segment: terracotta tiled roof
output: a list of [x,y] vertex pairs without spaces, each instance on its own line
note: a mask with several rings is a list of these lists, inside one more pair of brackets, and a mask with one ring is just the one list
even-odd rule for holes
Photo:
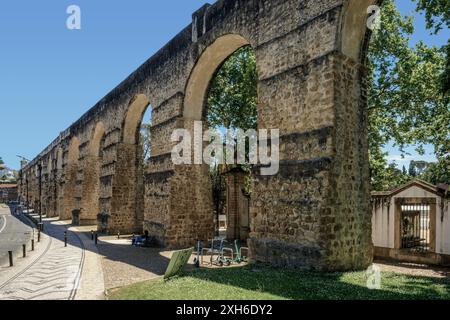
[[370,193],[374,197],[381,197],[392,196],[405,190],[413,186],[417,186],[428,191],[442,196],[442,192],[439,188],[434,185],[422,180],[418,179],[415,179],[401,186],[390,191],[374,192]]
[[0,189],[6,189],[13,188],[17,188],[17,184],[0,184]]

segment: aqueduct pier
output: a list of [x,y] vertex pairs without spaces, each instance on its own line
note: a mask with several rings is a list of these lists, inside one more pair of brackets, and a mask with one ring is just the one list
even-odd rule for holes
[[[99,218],[110,233],[149,230],[165,247],[174,248],[192,246],[195,240],[212,238],[213,207],[208,166],[199,165],[174,165],[171,160],[170,134],[177,128],[193,129],[193,121],[202,120],[209,83],[222,62],[240,47],[251,44],[257,57],[258,87],[258,124],[261,129],[280,129],[280,172],[274,176],[256,176],[250,208],[251,222],[249,243],[252,260],[277,265],[322,270],[341,270],[367,267],[372,259],[371,224],[367,130],[366,71],[364,64],[367,45],[370,33],[366,26],[367,10],[377,0],[221,0],[212,5],[205,5],[193,14],[192,23],[60,135],[21,171],[20,195],[49,216],[71,219],[73,210],[80,210],[81,224],[96,224]],[[149,168],[144,173],[138,155],[138,135],[143,113],[152,104],[152,155]]]

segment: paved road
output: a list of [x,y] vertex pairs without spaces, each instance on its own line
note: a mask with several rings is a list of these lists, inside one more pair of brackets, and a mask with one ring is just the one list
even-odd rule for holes
[[0,263],[3,263],[8,260],[8,251],[20,251],[23,244],[27,244],[27,246],[31,245],[28,243],[31,238],[32,234],[32,229],[30,226],[28,221],[22,217],[17,216],[12,214],[10,208],[5,205],[0,205]]
[[39,249],[35,256],[32,255],[21,262],[26,265],[14,274],[3,274],[0,271],[0,300],[70,300],[74,299],[80,286],[80,282],[85,256],[85,251],[84,244],[76,234],[72,232],[68,231],[68,246],[64,247],[64,233],[67,229],[67,225],[62,224],[61,222],[50,219],[44,220],[45,228],[45,235],[39,245]]

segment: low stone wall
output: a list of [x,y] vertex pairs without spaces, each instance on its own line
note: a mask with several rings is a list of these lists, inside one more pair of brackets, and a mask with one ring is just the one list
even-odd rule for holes
[[405,262],[417,263],[424,264],[446,266],[450,266],[450,255],[429,252],[427,253],[415,253],[408,250],[394,249],[390,248],[374,247],[374,257],[380,259],[384,259]]

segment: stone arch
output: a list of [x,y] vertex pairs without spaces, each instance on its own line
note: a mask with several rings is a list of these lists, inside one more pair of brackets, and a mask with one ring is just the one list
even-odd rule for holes
[[96,125],[94,129],[92,137],[89,145],[89,149],[88,154],[94,156],[98,157],[100,153],[101,142],[105,134],[105,128],[103,122],[99,121]]
[[[43,209],[42,192],[41,187],[42,187],[43,163],[42,159],[35,165],[34,169],[35,185],[35,192],[34,207],[36,212],[41,213],[42,209]],[[43,215],[45,213],[43,212],[42,212]]]
[[48,209],[47,214],[48,217],[54,217],[58,216],[58,191],[57,168],[57,150],[52,150],[48,156],[47,181],[48,186],[47,187],[47,191],[49,202],[47,208]]
[[62,147],[58,145],[55,158],[55,170],[54,175],[56,188],[55,193],[56,191],[56,215],[62,218],[64,210],[64,193],[63,170],[64,166],[63,161],[63,155],[64,155]]
[[[252,231],[249,243],[251,260],[286,266],[324,270],[343,270],[365,268],[371,263],[371,253],[367,132],[364,58],[368,35],[365,23],[368,5],[379,2],[368,0],[326,0],[242,1],[227,0],[204,6],[193,14],[193,23],[179,34],[74,124],[60,135],[60,141],[65,145],[73,132],[85,137],[90,136],[91,122],[102,120],[108,123],[107,144],[108,162],[102,182],[105,187],[105,210],[110,210],[110,232],[128,232],[139,229],[136,204],[136,143],[139,120],[146,107],[146,97],[138,95],[144,89],[158,93],[154,113],[157,125],[152,128],[152,137],[159,149],[152,158],[151,168],[146,176],[152,189],[145,196],[153,206],[151,215],[157,211],[167,218],[161,223],[149,221],[148,228],[157,232],[168,247],[191,247],[197,238],[208,239],[212,235],[207,231],[210,224],[212,200],[205,192],[208,182],[204,166],[174,165],[171,161],[170,144],[166,143],[173,128],[191,128],[192,121],[201,119],[207,90],[210,80],[222,61],[235,50],[250,41],[258,59],[258,123],[261,128],[280,128],[280,172],[274,176],[255,176],[255,202],[251,206]],[[30,200],[36,197],[36,177],[32,175],[35,160],[26,169],[30,183]],[[65,169],[66,187],[70,179],[70,166]],[[68,210],[76,206],[64,203],[61,215]],[[72,195],[67,187],[64,199]]]
[[68,158],[67,163],[70,164],[78,163],[79,159],[80,151],[79,149],[80,145],[79,139],[77,137],[73,137],[70,141],[68,152]]
[[339,34],[339,39],[340,49],[343,54],[360,63],[364,63],[366,52],[365,47],[370,36],[370,31],[367,27],[368,8],[372,5],[380,4],[383,0],[349,0],[344,3],[344,6],[342,12],[342,17],[341,28]]
[[47,174],[50,175],[53,169],[53,158],[50,154],[47,159]]
[[138,94],[131,100],[125,113],[122,128],[122,141],[118,143],[116,148],[117,160],[115,166],[115,171],[112,183],[112,189],[111,210],[108,225],[108,231],[114,233],[119,232],[123,233],[142,232],[143,212],[143,201],[143,173],[142,164],[139,160],[139,129],[144,115],[150,104],[149,99],[145,94]]
[[63,151],[61,147],[58,147],[56,157],[56,170],[62,170],[63,168]]
[[51,172],[52,174],[52,156],[50,152],[49,154],[45,156],[41,163],[42,168],[41,177],[41,187],[40,185],[41,191],[41,205],[42,211],[46,216],[50,217],[54,216],[52,202],[53,204],[53,182]]
[[[170,247],[183,247],[192,245],[195,239],[211,239],[214,235],[215,226],[214,221],[214,205],[212,195],[212,183],[210,177],[210,169],[208,165],[191,165],[175,166],[174,171],[173,183],[171,187],[171,210],[169,215],[170,227],[161,232],[164,236],[164,244]],[[183,127],[193,133],[194,121],[203,121],[206,110],[206,101],[211,82],[223,63],[235,52],[244,46],[252,44],[249,40],[237,33],[226,33],[212,40],[210,44],[203,50],[192,69],[186,83],[183,105]]]
[[184,119],[194,121],[202,120],[205,103],[211,80],[219,68],[227,58],[240,48],[251,43],[239,34],[227,34],[218,38],[204,50],[194,67],[188,80],[185,91],[183,114]]
[[99,211],[100,182],[101,166],[100,154],[101,143],[104,138],[105,132],[104,122],[98,121],[92,131],[90,139],[87,153],[84,158],[84,168],[83,173],[84,177],[83,181],[80,220],[80,225],[92,225],[96,224]]
[[64,169],[65,173],[63,197],[63,209],[60,216],[60,220],[67,220],[72,218],[72,210],[78,209],[77,192],[77,179],[79,167],[80,145],[79,139],[73,136],[69,143],[68,152],[66,165]]
[[132,100],[127,110],[124,122],[123,129],[123,143],[128,144],[135,145],[138,141],[139,129],[143,116],[150,104],[149,100],[147,96],[143,94],[139,94]]

